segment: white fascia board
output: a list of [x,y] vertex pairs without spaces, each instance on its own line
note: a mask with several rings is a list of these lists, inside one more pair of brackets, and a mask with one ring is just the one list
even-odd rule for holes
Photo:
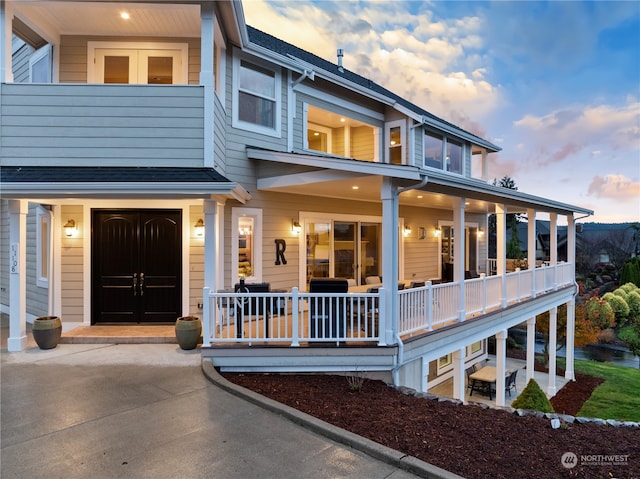
[[421,180],[420,168],[403,165],[395,165],[356,160],[300,154],[294,154],[257,149],[247,148],[247,156],[252,159],[272,161],[283,163],[300,165],[319,168],[353,172],[362,175],[375,175],[414,180]]
[[568,204],[506,188],[485,183],[479,180],[450,176],[445,173],[436,172],[429,170],[423,170],[423,173],[429,177],[429,182],[430,186],[438,185],[442,187],[461,190],[462,196],[467,192],[481,196],[485,199],[489,196],[493,201],[502,200],[508,204],[519,203],[524,207],[528,207],[536,209],[540,207],[553,211],[566,213],[571,212],[591,215],[595,214],[592,210]]
[[249,193],[236,183],[228,182],[218,184],[209,182],[136,182],[120,183],[116,182],[102,183],[92,183],[64,182],[58,183],[41,182],[37,183],[6,183],[2,184],[3,197],[67,197],[71,196],[96,197],[116,196],[121,197],[139,197],[143,196],[164,197],[200,197],[207,198],[212,195],[222,195],[246,202],[250,197]]

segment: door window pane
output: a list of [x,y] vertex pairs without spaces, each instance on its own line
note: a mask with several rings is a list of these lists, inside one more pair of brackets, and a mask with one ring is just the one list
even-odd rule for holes
[[331,227],[330,223],[312,223],[307,223],[306,240],[307,272],[306,277],[308,283],[311,278],[316,278],[329,277],[329,273],[330,265],[329,261],[330,257],[330,235]]
[[401,127],[394,127],[390,129],[390,134],[389,156],[391,164],[402,164],[402,150]]
[[243,217],[239,219],[238,226],[238,277],[241,278],[254,277],[254,234],[254,217]]
[[148,61],[147,84],[173,84],[173,57],[149,57]]
[[129,56],[104,56],[104,83],[115,83],[128,84],[130,79],[129,64]]

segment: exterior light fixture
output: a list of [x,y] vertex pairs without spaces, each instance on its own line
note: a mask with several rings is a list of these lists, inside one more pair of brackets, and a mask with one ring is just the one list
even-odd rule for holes
[[71,219],[69,219],[63,226],[65,234],[68,237],[72,237],[75,233],[77,229],[75,220]]
[[194,227],[196,236],[200,237],[204,236],[204,222],[202,218],[199,218],[195,224]]
[[479,228],[477,231],[478,236],[483,236],[484,234],[484,230],[483,228]]
[[436,226],[434,230],[434,232],[435,236],[439,237],[441,234],[441,230],[440,226]]
[[404,226],[403,235],[406,237],[410,235],[412,230],[411,231],[411,227],[408,225],[406,225]]
[[291,228],[293,233],[298,234],[301,232],[302,228],[299,222],[292,219],[292,226]]

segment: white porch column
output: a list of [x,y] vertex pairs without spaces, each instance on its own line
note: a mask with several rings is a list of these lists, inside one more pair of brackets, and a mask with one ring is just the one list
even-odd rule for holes
[[26,333],[26,218],[28,211],[28,202],[24,200],[9,200],[9,282],[10,294],[9,299],[10,303],[9,312],[9,336],[7,340],[7,349],[11,352],[26,350],[28,340]]
[[485,149],[482,153],[482,178],[485,182],[489,180],[489,167],[488,154],[486,150]]
[[575,300],[571,299],[567,304],[566,345],[565,347],[566,351],[566,355],[565,378],[572,381],[575,381],[574,364],[575,355],[574,354],[575,330]]
[[508,334],[508,330],[503,330],[495,334],[496,340],[496,406],[505,406],[505,384],[506,362],[506,341]]
[[496,257],[496,274],[501,276],[502,302],[502,308],[507,307],[507,296],[506,265],[506,205],[502,204],[496,204]]
[[466,248],[465,243],[465,198],[460,197],[452,199],[453,207],[453,217],[455,237],[454,246],[454,252],[453,281],[458,283],[460,295],[458,306],[458,316],[460,322],[464,321],[466,316],[465,309],[465,283],[464,285],[466,260],[465,255]]
[[215,19],[213,7],[213,2],[203,2],[201,6],[201,57],[200,84],[204,86],[204,167],[214,168],[214,108],[215,96],[214,63],[214,39]]
[[530,318],[526,320],[527,326],[527,337],[526,360],[526,384],[532,379],[534,379],[535,369],[535,336],[536,332],[535,330],[536,320],[535,316]]
[[528,266],[532,273],[531,288],[531,297],[536,298],[536,276],[535,271],[537,252],[536,213],[534,209],[527,209],[528,225],[528,254],[527,258]]
[[556,394],[556,357],[557,335],[557,307],[553,307],[549,312],[549,346],[548,344],[549,352],[549,377],[547,390],[547,394],[550,398]]
[[[550,265],[554,267],[558,264],[558,250],[557,227],[557,213],[550,213]],[[557,274],[557,267],[555,270],[556,272],[553,276],[553,290],[557,290],[558,281]]]
[[[203,204],[205,229],[204,238],[204,287],[214,292],[222,288],[223,284],[218,273],[220,267],[219,263],[224,263],[217,260],[221,257],[220,240],[223,230],[219,225],[223,219],[222,208],[219,214],[219,206],[216,201],[209,200],[205,200]],[[202,318],[203,332],[203,346],[210,346],[209,339],[211,336],[211,318],[206,317]],[[203,297],[203,304],[208,301],[208,297]],[[211,312],[211,308],[205,309]]]
[[576,226],[574,218],[572,214],[566,216],[567,222],[567,262],[574,266],[570,268],[571,272],[571,281],[575,283],[575,276],[576,254]]
[[453,397],[461,401],[465,401],[465,361],[466,349],[464,347],[454,351],[452,355],[453,367]]
[[382,207],[382,242],[385,253],[382,264],[383,283],[385,298],[383,315],[380,315],[380,331],[384,331],[380,338],[380,345],[396,343],[395,336],[398,330],[398,294],[397,296],[399,249],[398,217],[399,211],[397,190],[391,178],[385,177],[382,181],[381,193]]

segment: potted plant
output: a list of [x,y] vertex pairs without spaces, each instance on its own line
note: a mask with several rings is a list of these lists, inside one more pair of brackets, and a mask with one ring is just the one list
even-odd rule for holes
[[184,316],[178,318],[176,321],[175,328],[176,338],[181,349],[186,350],[190,350],[195,349],[200,340],[202,328],[202,324],[200,318],[195,316]]
[[43,316],[35,318],[32,328],[32,333],[35,341],[40,349],[52,349],[56,347],[61,337],[62,326],[60,318],[57,316]]

